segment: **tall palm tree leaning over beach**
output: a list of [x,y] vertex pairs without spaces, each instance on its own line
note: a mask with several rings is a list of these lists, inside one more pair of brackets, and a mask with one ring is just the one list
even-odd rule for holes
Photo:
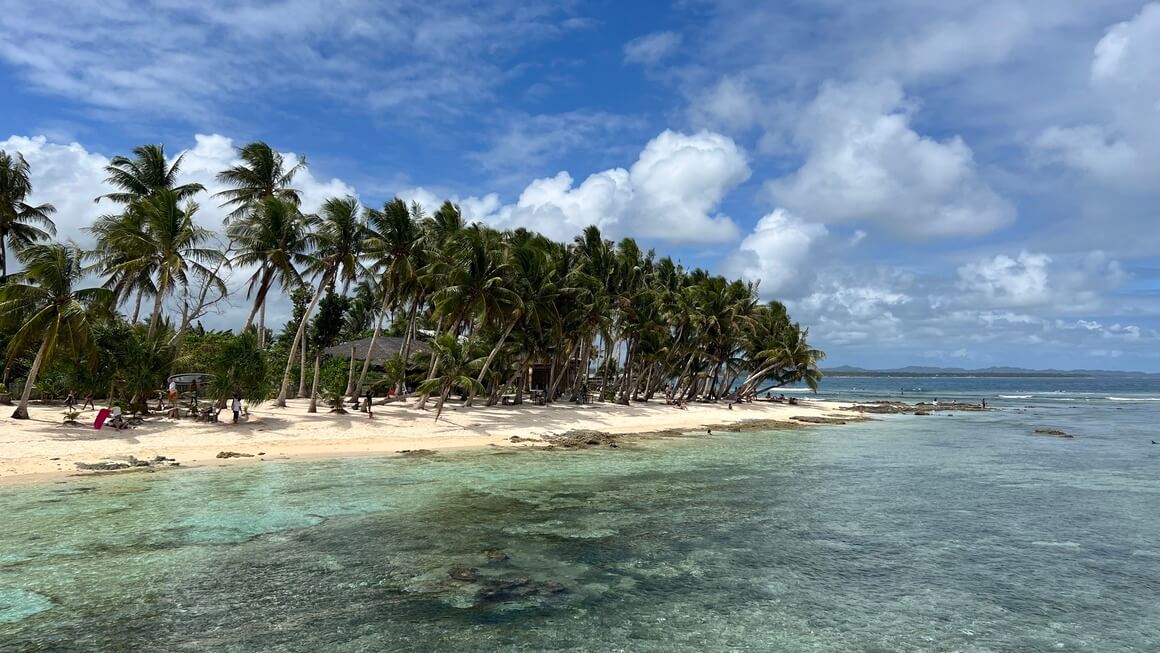
[[245,218],[231,223],[226,231],[236,253],[231,260],[231,265],[257,268],[249,280],[247,295],[254,294],[253,306],[243,326],[243,331],[250,328],[257,316],[257,338],[259,347],[265,346],[265,330],[264,309],[269,291],[276,285],[286,291],[301,281],[300,270],[311,262],[307,252],[311,240],[307,231],[309,222],[294,204],[277,197],[264,197],[258,204],[254,211]]
[[[252,233],[264,231],[270,236],[270,227],[291,228],[291,219],[301,206],[301,191],[291,187],[294,177],[308,166],[304,157],[288,168],[284,157],[264,142],[255,141],[237,149],[240,163],[218,173],[216,180],[228,188],[215,194],[214,198],[222,201],[221,208],[232,208],[224,221],[228,228],[239,223],[259,223],[242,226],[243,231]],[[258,340],[260,348],[265,346],[265,313],[267,292],[263,292],[259,281],[253,311],[245,324],[247,329],[252,323],[256,312],[258,321]],[[287,289],[285,261],[277,262],[242,256],[251,264],[257,264],[259,268],[254,277],[261,279],[278,275]],[[280,200],[281,206],[266,203],[270,199]],[[268,224],[275,219],[283,219],[280,224]],[[250,291],[256,290],[252,281]],[[269,291],[268,280],[264,290]],[[283,232],[283,236],[292,236],[287,232]]]
[[50,217],[56,210],[51,204],[30,205],[26,201],[33,191],[30,176],[30,166],[19,151],[13,155],[0,149],[0,278],[7,277],[7,251],[9,247],[18,250],[37,242],[49,239],[56,234],[55,224]]
[[324,291],[333,282],[340,279],[343,283],[342,294],[362,269],[359,259],[361,246],[365,238],[365,226],[362,220],[362,208],[353,196],[341,199],[333,198],[325,202],[316,220],[311,221],[316,226],[311,243],[315,248],[308,269],[318,280],[318,285],[310,304],[301,319],[291,346],[278,396],[274,405],[285,408],[289,390],[290,377],[299,346],[304,344],[304,335],[308,322]]
[[39,347],[28,374],[19,404],[12,415],[13,419],[29,419],[28,403],[39,373],[60,349],[94,363],[95,350],[93,334],[94,314],[104,312],[111,305],[112,293],[104,288],[75,288],[88,273],[83,264],[84,254],[75,244],[37,244],[23,249],[16,256],[24,268],[0,288],[0,325],[15,330],[7,350],[7,362],[30,350],[39,340]]
[[[382,324],[389,310],[402,307],[406,298],[406,292],[417,276],[414,253],[419,243],[421,235],[418,222],[413,217],[405,202],[396,198],[384,204],[383,210],[367,210],[367,237],[363,248],[372,273],[379,276],[381,302],[368,348],[368,352],[374,352],[376,343],[381,332]],[[351,382],[346,390],[346,395],[354,397],[365,382],[373,355],[368,355],[363,362],[357,383]]]

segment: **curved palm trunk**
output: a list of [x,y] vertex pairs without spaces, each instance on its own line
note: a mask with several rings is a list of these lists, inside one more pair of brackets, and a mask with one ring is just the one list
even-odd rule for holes
[[628,348],[626,352],[626,356],[620,391],[621,396],[619,402],[624,405],[630,405],[632,390],[632,372],[633,358],[635,351],[635,341],[630,339],[628,343]]
[[[515,325],[517,320],[512,320],[504,332],[491,351],[482,368],[477,378],[477,383],[481,385],[489,369],[491,364],[506,340]],[[470,407],[477,391],[473,388],[470,393],[465,406]]]
[[[302,342],[307,323],[311,314],[320,300],[327,282],[329,281],[329,274],[324,274],[320,282],[317,290],[310,304],[304,313],[301,320],[289,353],[278,397],[275,401],[275,406],[285,408],[288,394],[291,374],[299,346]],[[302,352],[306,352],[304,346]]]
[[136,297],[134,309],[132,316],[131,324],[135,324],[138,322],[144,293],[144,289],[139,289]]
[[265,300],[269,289],[272,273],[268,268],[263,273],[255,299],[253,307],[242,329],[244,331],[250,328],[253,324],[255,318],[260,312],[264,313]]
[[[355,365],[355,348],[352,344],[351,349],[348,376],[348,384],[347,389],[344,395],[353,397],[352,393],[353,393]],[[368,353],[368,361],[370,357]]]
[[317,413],[317,405],[320,363],[321,359],[321,351],[317,351],[315,357],[313,371],[313,380],[309,406],[307,412],[310,413]]
[[152,337],[154,334],[158,325],[162,308],[164,296],[169,284],[169,279],[168,272],[162,272],[155,299],[152,313],[147,333],[147,337]]
[[550,386],[547,396],[547,402],[552,402],[556,396],[558,389],[566,375],[575,354],[577,354],[582,344],[577,342],[567,353],[561,369],[556,374]]
[[440,418],[445,402],[451,390],[451,383],[445,383],[441,391],[440,397],[436,408],[437,412],[436,411],[435,421],[437,422]]
[[403,375],[398,384],[397,389],[397,393],[401,398],[406,390],[406,372],[409,361],[410,348],[414,338],[416,327],[415,323],[420,302],[419,299],[415,299],[412,305],[408,321],[407,331],[400,349],[400,356],[403,363]]
[[299,398],[306,396],[306,376],[307,348],[304,342],[300,353],[299,376],[299,381],[295,396]]
[[264,349],[266,344],[266,329],[265,325],[266,305],[264,301],[259,312],[258,330],[258,346],[260,349]]
[[48,349],[51,338],[46,334],[38,351],[28,375],[19,404],[12,415],[12,419],[29,419],[28,407],[32,390]]
[[[361,387],[364,383],[369,370],[371,359],[373,355],[375,345],[379,336],[384,318],[388,309],[388,294],[384,292],[383,300],[372,336],[369,344],[366,358],[363,362],[362,370],[358,378],[358,387]],[[353,381],[353,373],[345,393],[349,397],[353,400],[355,397],[356,388]],[[353,371],[353,358],[354,356],[352,347],[352,373]]]
[[760,383],[760,379],[762,378],[780,364],[780,360],[767,365],[748,375],[746,379],[738,389],[739,393],[749,394],[753,387]]

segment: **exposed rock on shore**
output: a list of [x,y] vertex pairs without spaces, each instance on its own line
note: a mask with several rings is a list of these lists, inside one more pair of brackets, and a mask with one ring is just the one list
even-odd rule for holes
[[124,461],[107,460],[93,463],[76,462],[77,470],[92,471],[113,471],[132,468],[175,467],[181,465],[172,458],[164,456],[157,456],[149,460],[142,460],[129,455]]
[[620,436],[596,430],[571,430],[559,435],[545,435],[544,440],[554,447],[559,447],[568,449],[600,447],[618,448]]
[[222,459],[236,458],[249,457],[254,457],[254,454],[241,453],[232,451],[222,451],[217,454],[215,458]]

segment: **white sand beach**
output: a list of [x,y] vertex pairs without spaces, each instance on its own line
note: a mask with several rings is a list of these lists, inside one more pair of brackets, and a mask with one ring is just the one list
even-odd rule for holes
[[[307,400],[292,400],[284,410],[267,403],[252,409],[248,420],[236,425],[229,422],[229,411],[223,411],[224,423],[208,423],[152,417],[130,430],[92,429],[94,410],[81,413],[81,426],[63,426],[60,407],[33,405],[30,421],[0,417],[0,482],[44,479],[79,473],[76,463],[170,456],[183,466],[243,464],[275,459],[340,457],[363,455],[394,455],[403,450],[440,450],[500,446],[536,446],[536,442],[511,442],[512,436],[534,439],[575,429],[592,429],[618,434],[641,433],[669,430],[697,430],[712,426],[756,420],[790,420],[798,416],[826,417],[844,404],[829,402],[803,402],[797,405],[762,402],[735,405],[731,411],[726,404],[691,404],[686,411],[658,402],[625,406],[613,404],[536,406],[448,407],[437,423],[432,410],[419,411],[416,400],[375,406],[375,419],[368,419],[365,413],[329,414],[324,407],[316,414],[306,413]],[[219,459],[215,456],[223,450],[255,455],[251,458]]]

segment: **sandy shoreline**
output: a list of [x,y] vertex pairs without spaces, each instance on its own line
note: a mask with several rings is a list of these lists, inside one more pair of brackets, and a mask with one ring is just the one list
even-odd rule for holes
[[[694,404],[684,411],[656,402],[626,407],[612,404],[535,406],[451,407],[436,424],[433,411],[419,411],[415,401],[376,406],[373,421],[361,412],[335,416],[322,409],[316,414],[306,413],[306,400],[292,400],[284,410],[266,404],[255,408],[245,424],[210,424],[153,417],[135,428],[124,431],[91,429],[95,411],[82,412],[80,428],[62,426],[62,407],[32,407],[30,421],[12,420],[5,409],[0,420],[0,483],[48,481],[80,473],[75,463],[163,456],[174,458],[183,466],[246,464],[264,459],[329,458],[366,455],[396,455],[400,450],[441,450],[504,446],[536,446],[526,442],[511,443],[512,436],[537,439],[546,434],[558,434],[575,429],[590,429],[622,434],[677,430],[690,431],[712,426],[759,420],[788,421],[797,416],[826,417],[845,404],[833,402],[804,402],[798,405],[758,402],[728,408],[725,404]],[[254,458],[216,459],[221,450],[255,454]]]

